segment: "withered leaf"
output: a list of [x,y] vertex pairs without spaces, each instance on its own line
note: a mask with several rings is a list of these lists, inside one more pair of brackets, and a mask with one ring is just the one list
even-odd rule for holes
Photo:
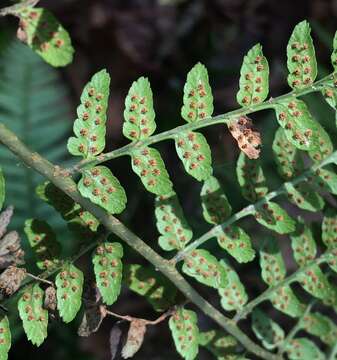
[[111,360],[114,360],[117,354],[118,350],[122,335],[122,331],[119,325],[119,323],[116,323],[112,328],[110,332],[109,342],[110,344],[110,348]]
[[46,288],[45,293],[44,304],[44,308],[52,312],[56,310],[57,302],[56,293],[56,289],[52,286],[50,286]]
[[21,248],[20,238],[18,233],[15,231],[11,231],[3,237],[0,241],[0,269],[6,269],[9,265],[13,264],[20,265],[24,264],[24,252]]
[[102,322],[106,315],[106,308],[102,305],[101,300],[101,295],[95,283],[91,277],[86,279],[84,288],[83,297],[84,311],[82,319],[79,327],[77,331],[78,335],[82,337],[87,337],[98,330]]
[[106,311],[104,306],[103,305],[99,306],[95,305],[95,306],[88,307],[85,309],[83,317],[80,325],[77,332],[79,336],[83,337],[87,337],[98,330],[102,322],[106,315]]
[[228,123],[228,128],[232,135],[236,140],[240,149],[251,159],[256,159],[259,157],[260,153],[261,137],[259,132],[253,127],[252,120],[246,116],[241,116],[238,118],[234,119]]
[[83,291],[83,302],[85,305],[87,307],[95,305],[99,305],[97,304],[100,303],[101,297],[101,295],[98,288],[97,287],[92,274],[89,275],[85,279]]
[[5,296],[10,296],[16,292],[20,287],[22,282],[26,277],[26,269],[22,268],[19,268],[15,266],[9,266],[0,276],[0,292]]
[[5,269],[12,264],[21,265],[24,263],[24,252],[21,248],[20,238],[19,235],[16,231],[12,231],[6,234],[8,226],[10,222],[13,215],[14,207],[10,206],[0,214],[0,269]]
[[140,348],[143,342],[145,333],[146,333],[146,323],[144,320],[140,319],[136,319],[132,321],[131,321],[129,329],[126,343],[123,348],[122,351],[122,357],[125,359],[133,357],[135,354]]
[[14,210],[13,206],[8,206],[0,215],[0,238],[2,238],[6,232],[7,231],[7,227],[9,224],[13,215]]

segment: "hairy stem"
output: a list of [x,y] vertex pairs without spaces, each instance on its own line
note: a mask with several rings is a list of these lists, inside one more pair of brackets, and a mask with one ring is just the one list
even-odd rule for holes
[[308,270],[313,266],[329,261],[331,258],[331,254],[336,255],[336,249],[330,249],[320,256],[306,264],[306,265],[300,268],[292,274],[283,280],[278,283],[277,285],[270,287],[249,303],[245,305],[245,307],[234,316],[233,321],[236,323],[241,320],[245,318],[255,307],[264,301],[268,300],[272,294],[281,288],[290,284],[297,281],[298,277],[303,273],[304,273]]
[[304,181],[318,169],[331,163],[337,163],[337,150],[329,156],[320,162],[315,164],[309,169],[299,176],[295,178],[291,181],[284,183],[276,190],[269,193],[254,204],[251,204],[244,208],[239,211],[227,219],[224,223],[214,226],[210,230],[194,241],[174,256],[171,261],[175,263],[183,259],[187,254],[201,245],[208,240],[216,236],[216,234],[225,228],[231,225],[240,219],[250,215],[254,214],[256,208],[278,196],[287,193],[286,189],[286,185],[290,184],[295,185]]
[[102,312],[106,314],[129,322],[136,321],[142,321],[144,324],[149,325],[156,325],[163,321],[168,317],[172,315],[175,311],[174,309],[171,309],[161,315],[156,319],[152,321],[152,320],[143,319],[134,317],[127,315],[120,315],[111,311],[107,310],[106,310],[104,306],[100,306],[104,308]]
[[55,285],[50,281],[46,280],[45,278],[34,275],[30,273],[27,273],[27,276],[32,279],[37,281],[45,283],[52,286]]
[[236,117],[249,114],[263,110],[273,108],[278,102],[297,97],[321,90],[322,86],[329,81],[333,79],[333,73],[316,82],[304,89],[298,90],[294,90],[288,93],[275,98],[271,98],[259,104],[253,105],[249,107],[240,108],[227,113],[203,119],[202,121],[198,121],[179,126],[175,128],[149,137],[143,140],[130,143],[120,148],[107,153],[100,154],[99,156],[94,159],[84,159],[69,169],[70,174],[80,171],[84,167],[89,165],[93,166],[121,156],[129,155],[132,150],[157,143],[169,139],[173,139],[178,135],[183,132],[195,130],[207,127],[212,125],[228,123],[233,117]]
[[92,203],[81,196],[77,189],[76,183],[70,177],[65,175],[65,170],[52,164],[37,153],[30,150],[19,140],[17,136],[2,124],[0,124],[0,141],[15,154],[25,164],[41,174],[69,196],[86,210],[92,213],[108,231],[115,234],[146,259],[157,269],[163,273],[187,298],[230,334],[237,338],[240,343],[250,352],[263,359],[274,360],[280,358],[276,355],[272,354],[253,342],[232,320],[226,317],[203,298],[198,293],[184,278],[175,268],[173,264],[163,258],[115,217],[108,213],[102,208]]

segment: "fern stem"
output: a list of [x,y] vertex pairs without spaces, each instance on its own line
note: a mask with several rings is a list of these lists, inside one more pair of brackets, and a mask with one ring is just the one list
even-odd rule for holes
[[186,297],[212,319],[222,328],[232,335],[250,352],[263,359],[273,360],[280,359],[280,357],[267,351],[252,341],[237,325],[234,321],[226,317],[202,297],[199,294],[184,278],[175,268],[173,264],[159,255],[141,239],[137,236],[115,217],[108,213],[103,209],[81,196],[77,189],[76,183],[70,177],[65,175],[65,171],[59,167],[54,165],[47,160],[43,158],[37,153],[30,150],[19,140],[17,136],[2,124],[0,124],[0,141],[20,159],[25,165],[30,167],[52,182],[57,187],[64,192],[85,209],[93,214],[109,232],[112,232],[125,242],[152,264],[157,269],[163,273]]
[[129,315],[121,315],[108,310],[103,306],[101,305],[104,309],[101,311],[107,315],[121,319],[129,322],[136,321],[141,321],[145,323],[143,324],[150,325],[156,325],[160,323],[175,312],[174,309],[171,309],[161,315],[156,319],[154,320],[150,320],[139,318],[133,317]]
[[308,270],[313,266],[329,261],[331,258],[331,254],[336,255],[336,249],[330,249],[320,256],[315,259],[311,261],[306,265],[300,268],[292,274],[283,280],[278,283],[277,285],[270,287],[249,303],[245,305],[245,307],[234,316],[233,321],[236,323],[241,320],[245,318],[255,307],[264,301],[268,300],[272,294],[280,289],[285,286],[287,286],[294,282],[296,282],[299,276],[304,273]]
[[259,104],[253,105],[249,107],[241,108],[222,114],[212,117],[206,118],[201,121],[194,122],[179,126],[175,128],[149,137],[141,141],[136,141],[128,144],[120,148],[107,153],[100,154],[100,155],[93,159],[84,159],[69,169],[68,169],[70,173],[75,173],[81,171],[81,169],[89,165],[91,166],[99,164],[122,156],[129,155],[133,149],[151,145],[166,140],[173,139],[181,133],[188,131],[192,131],[217,124],[224,124],[229,122],[232,118],[257,112],[263,110],[273,108],[275,104],[281,101],[305,95],[314,92],[320,91],[326,82],[333,79],[333,74],[329,74],[306,88],[299,90],[294,90],[288,93],[275,98],[271,98]]
[[46,283],[47,284],[53,286],[53,283],[52,282],[45,279],[45,278],[34,275],[30,273],[27,273],[27,276],[30,277],[30,278],[40,282]]
[[217,225],[212,228],[207,232],[197,239],[191,243],[185,248],[179,252],[170,260],[174,263],[181,261],[187,254],[201,245],[208,240],[216,236],[217,232],[231,225],[241,218],[254,214],[256,208],[278,196],[282,195],[286,193],[286,185],[295,185],[304,181],[318,169],[331,163],[337,162],[337,150],[330,155],[319,163],[313,164],[313,166],[291,181],[283,183],[278,189],[269,193],[264,197],[254,204],[250,204],[233,215],[229,218],[224,223]]

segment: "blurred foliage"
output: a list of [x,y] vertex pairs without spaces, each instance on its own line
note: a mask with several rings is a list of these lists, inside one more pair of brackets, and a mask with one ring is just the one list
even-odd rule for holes
[[[8,44],[2,51],[0,61],[0,111],[1,121],[15,131],[19,138],[23,139],[29,147],[44,155],[49,160],[56,163],[64,163],[67,154],[64,145],[64,137],[69,133],[69,106],[66,101],[67,92],[65,87],[60,81],[57,72],[49,66],[45,65],[30,49],[16,41],[9,40]],[[59,216],[35,196],[35,188],[41,182],[43,178],[17,161],[16,157],[3,147],[0,147],[0,160],[8,181],[6,202],[15,206],[15,217],[12,225],[16,228],[22,228],[25,219],[30,216],[48,218],[53,225],[59,228],[61,224]]]

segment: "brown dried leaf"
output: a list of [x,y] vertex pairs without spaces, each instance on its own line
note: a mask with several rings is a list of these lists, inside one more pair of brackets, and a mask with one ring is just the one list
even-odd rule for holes
[[240,149],[251,159],[258,159],[260,152],[259,146],[261,145],[261,137],[259,132],[253,127],[252,120],[246,116],[241,116],[237,119],[234,119],[228,123],[228,128],[232,135],[236,140]]
[[15,293],[20,287],[20,286],[22,282],[26,277],[26,269],[22,268],[18,268],[14,266],[9,266],[0,276],[0,290],[3,295],[8,297]]
[[6,234],[8,226],[10,222],[13,215],[14,207],[10,206],[0,214],[0,265],[0,269],[5,269],[12,264],[21,265],[24,263],[24,252],[21,248],[20,238],[18,233],[16,231],[12,231]]
[[80,325],[77,332],[79,336],[83,337],[87,337],[98,330],[102,322],[106,315],[106,311],[105,307],[101,305],[102,306],[93,306],[86,308]]
[[134,319],[130,324],[126,343],[123,348],[122,351],[122,357],[125,359],[133,357],[135,354],[140,348],[143,342],[145,333],[146,331],[146,323],[144,320],[140,319]]
[[7,227],[10,222],[13,215],[14,210],[13,206],[8,206],[0,215],[0,238],[2,238],[6,232],[7,231]]
[[102,303],[100,302],[101,298],[101,295],[98,288],[97,287],[93,277],[88,275],[85,281],[83,292],[83,301],[86,307],[92,306],[96,305],[97,306]]
[[53,286],[49,286],[45,291],[44,306],[44,308],[50,311],[54,312],[56,309],[57,303],[56,290]]
[[110,341],[110,346],[111,360],[114,360],[117,354],[119,345],[121,340],[122,335],[122,331],[118,323],[112,327],[112,328],[110,332],[109,343]]
[[106,308],[102,305],[101,300],[101,295],[95,283],[91,277],[86,279],[84,289],[83,296],[84,312],[81,323],[77,331],[78,335],[82,337],[87,337],[98,330],[102,322],[106,315]]
[[20,238],[18,233],[15,231],[11,231],[3,237],[0,241],[0,269],[6,269],[9,265],[13,264],[20,265],[24,264],[24,252],[21,248]]

